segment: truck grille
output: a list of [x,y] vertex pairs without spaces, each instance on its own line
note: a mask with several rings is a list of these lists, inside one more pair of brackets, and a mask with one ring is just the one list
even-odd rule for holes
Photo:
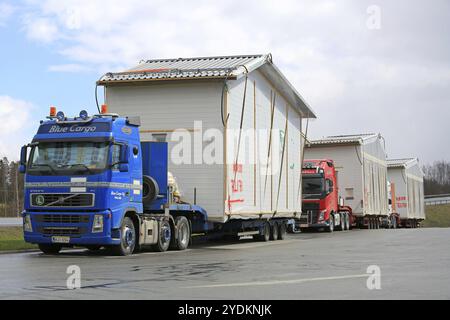
[[318,222],[319,209],[320,209],[319,203],[303,203],[302,206],[302,213],[300,219],[300,223],[305,224],[313,224]]
[[94,204],[94,194],[90,193],[70,194],[72,193],[50,193],[46,194],[31,194],[31,205],[39,207],[92,207]]
[[34,216],[37,222],[44,223],[88,223],[89,221],[89,216],[87,215],[59,214],[47,214],[43,215],[36,215]]
[[60,227],[46,227],[42,228],[42,234],[52,236],[56,235],[57,236],[69,236],[80,235],[81,233],[81,229],[77,227],[64,227],[66,228]]

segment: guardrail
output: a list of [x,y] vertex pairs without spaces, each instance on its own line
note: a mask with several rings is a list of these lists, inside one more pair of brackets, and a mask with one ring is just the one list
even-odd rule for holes
[[437,205],[450,204],[450,197],[446,198],[431,198],[425,199],[425,205]]

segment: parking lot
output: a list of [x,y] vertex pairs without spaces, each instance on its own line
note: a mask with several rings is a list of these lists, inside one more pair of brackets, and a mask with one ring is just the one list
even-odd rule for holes
[[[308,233],[289,235],[287,240],[264,243],[244,240],[237,243],[208,243],[198,244],[183,252],[171,251],[165,253],[145,252],[128,257],[111,257],[102,252],[93,254],[85,250],[74,250],[64,251],[58,256],[45,256],[37,252],[0,255],[0,298],[5,299],[54,299],[216,299],[450,299],[450,229],[423,229],[373,230],[356,230],[331,233]],[[66,284],[68,276],[67,268],[72,265],[78,266],[81,271],[81,289],[69,290]],[[368,289],[367,282],[370,275],[366,271],[379,267],[381,288]]]

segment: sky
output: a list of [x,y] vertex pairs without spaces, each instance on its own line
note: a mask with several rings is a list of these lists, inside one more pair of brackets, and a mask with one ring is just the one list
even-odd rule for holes
[[54,105],[68,115],[77,115],[82,108],[96,113],[94,93],[95,81],[103,74],[110,71],[120,71],[133,66],[143,59],[272,53],[274,62],[301,94],[318,116],[309,123],[308,136],[313,139],[329,135],[375,132],[385,136],[388,157],[418,157],[423,164],[439,160],[450,160],[450,1],[443,0],[423,1],[388,1],[343,0],[337,1],[297,0],[183,1],[179,0],[163,1],[32,0],[16,1],[0,0],[0,155],[17,160],[22,145],[30,141],[39,123],[48,114],[49,106]]

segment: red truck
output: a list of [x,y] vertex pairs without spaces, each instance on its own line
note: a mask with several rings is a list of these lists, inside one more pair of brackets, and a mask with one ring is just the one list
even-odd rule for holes
[[327,159],[320,159],[316,160],[304,160],[302,171],[302,190],[303,194],[302,207],[302,214],[297,224],[301,230],[310,229],[324,229],[329,232],[336,230],[344,231],[349,230],[353,223],[352,209],[348,206],[344,206],[338,195],[338,183],[334,164],[333,160]]

